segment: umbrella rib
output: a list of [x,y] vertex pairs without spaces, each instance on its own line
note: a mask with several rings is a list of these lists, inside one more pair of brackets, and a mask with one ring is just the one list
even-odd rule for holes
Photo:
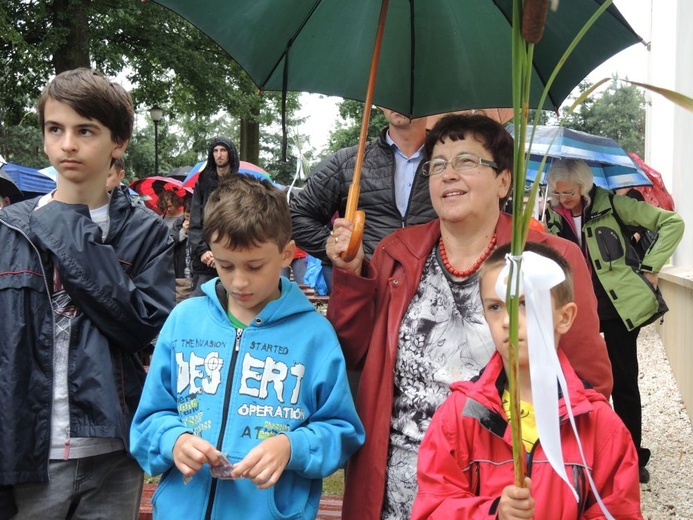
[[263,90],[265,86],[274,73],[277,68],[282,61],[287,55],[295,40],[313,15],[318,6],[322,3],[322,0],[316,0],[314,4],[306,16],[292,36],[288,41],[284,51],[279,57],[271,69],[266,77],[259,86],[260,90]]

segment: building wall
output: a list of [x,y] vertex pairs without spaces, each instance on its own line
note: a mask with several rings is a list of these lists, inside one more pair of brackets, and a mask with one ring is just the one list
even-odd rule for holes
[[[649,4],[650,12],[650,24],[649,31],[641,36],[649,43],[649,54],[647,64],[643,64],[648,73],[646,83],[673,90],[675,89],[675,76],[676,20],[676,0],[651,0]],[[674,128],[673,124],[674,106],[670,101],[657,94],[648,91],[644,92],[648,101],[647,110],[645,162],[661,173],[664,181],[670,193],[673,189],[673,146]]]
[[[662,270],[659,277],[661,290],[670,310],[664,317],[663,322],[658,325],[657,329],[665,349],[669,363],[688,414],[693,422],[693,379],[691,375],[693,368],[693,351],[690,347],[690,340],[693,329],[691,317],[693,313],[693,269],[686,267],[679,267],[669,266]],[[652,367],[641,367],[641,370],[648,370]]]
[[[691,193],[693,189],[693,113],[676,106],[673,116],[673,125],[674,130],[672,158],[673,162],[674,186],[673,194],[676,204],[676,208],[687,224],[688,229],[674,257],[674,264],[680,266],[684,265],[693,266],[693,206],[690,202]],[[678,0],[676,22],[675,83],[674,88],[678,92],[693,98],[693,32],[690,28],[693,21],[693,3],[689,0]]]
[[[670,310],[659,330],[666,352],[689,416],[693,421],[693,380],[690,376],[693,371],[693,351],[690,347],[690,340],[693,336],[693,233],[693,206],[690,202],[690,195],[693,189],[693,113],[677,106],[653,93],[651,106],[648,111],[648,125],[646,139],[647,155],[651,160],[650,164],[657,169],[664,168],[670,163],[671,183],[666,182],[675,201],[676,209],[685,221],[687,229],[681,242],[672,259],[672,266],[665,268],[660,275],[662,293],[669,306]],[[693,17],[693,3],[689,0],[657,0],[652,2],[653,40],[649,83],[660,85],[693,98],[693,32],[690,28]]]

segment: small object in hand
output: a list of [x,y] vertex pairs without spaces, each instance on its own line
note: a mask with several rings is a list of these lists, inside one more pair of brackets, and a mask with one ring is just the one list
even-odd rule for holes
[[335,243],[336,245],[339,241],[339,237],[335,236],[334,239],[335,237]]
[[214,478],[227,480],[230,479],[235,479],[232,477],[232,473],[234,466],[227,458],[225,454],[218,452],[219,458],[219,464],[210,467],[211,474]]

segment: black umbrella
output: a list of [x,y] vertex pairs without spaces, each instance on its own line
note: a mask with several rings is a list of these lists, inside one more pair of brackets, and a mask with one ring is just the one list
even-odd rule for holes
[[0,196],[4,197],[8,197],[12,200],[17,200],[22,199],[24,195],[11,178],[8,173],[7,174],[1,166],[0,168]]
[[176,179],[182,181],[186,178],[188,173],[192,170],[192,166],[186,165],[187,166],[182,166],[174,169],[164,175],[166,177],[171,177]]

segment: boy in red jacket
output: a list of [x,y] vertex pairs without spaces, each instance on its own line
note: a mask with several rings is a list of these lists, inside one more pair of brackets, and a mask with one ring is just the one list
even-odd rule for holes
[[[486,262],[480,274],[480,290],[484,311],[497,351],[476,381],[452,384],[453,392],[435,414],[419,450],[417,475],[419,487],[411,519],[490,518],[502,520],[531,518],[540,519],[610,518],[597,501],[600,496],[606,510],[615,518],[641,519],[637,456],[628,431],[602,395],[584,386],[561,351],[557,351],[558,361],[565,378],[569,403],[563,392],[558,394],[559,434],[565,472],[562,478],[548,461],[548,441],[540,440],[533,403],[539,400],[539,393],[532,397],[524,293],[521,297],[518,330],[519,385],[521,404],[521,423],[526,465],[525,488],[513,485],[514,479],[507,372],[509,364],[508,317],[504,297],[500,297],[496,286],[510,248],[506,245],[496,250]],[[569,265],[555,250],[542,244],[528,243],[526,249],[551,260],[562,269],[565,279],[550,290],[555,346],[572,323],[578,309],[573,301],[573,284]],[[568,416],[568,407],[572,411],[584,454],[583,458]],[[528,262],[526,252],[523,256],[523,271]]]

